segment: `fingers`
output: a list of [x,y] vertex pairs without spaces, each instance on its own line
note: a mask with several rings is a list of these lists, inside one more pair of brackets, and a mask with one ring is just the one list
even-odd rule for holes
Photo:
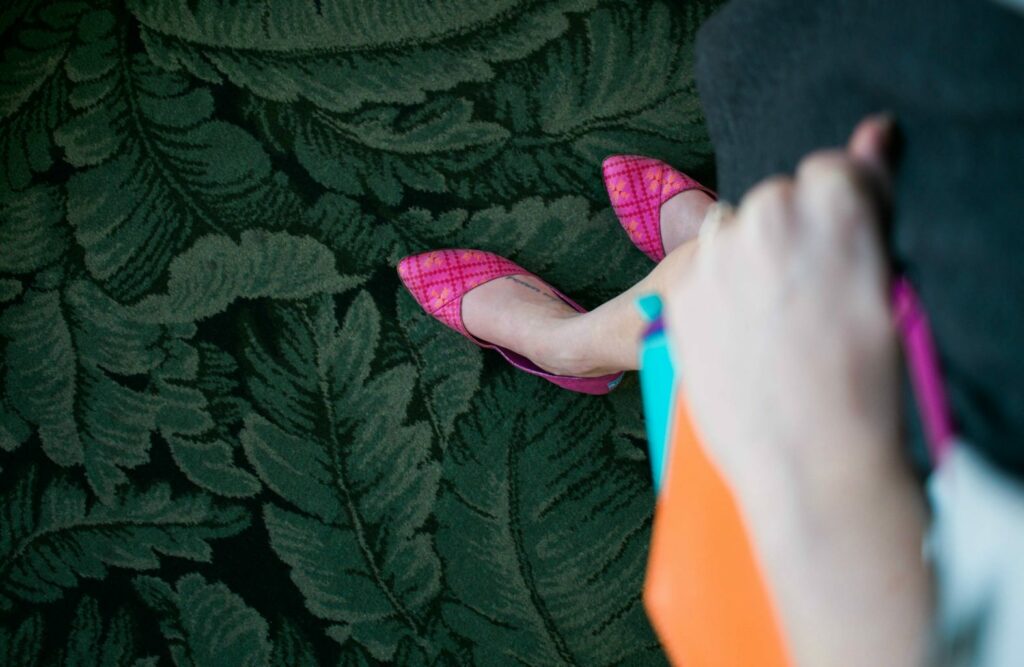
[[745,238],[767,252],[777,253],[786,249],[789,244],[799,222],[794,210],[794,197],[795,185],[792,179],[780,176],[767,179],[753,188],[744,198],[741,204],[739,215]]
[[813,153],[801,161],[794,178],[776,177],[764,181],[748,192],[735,212],[719,203],[710,209],[700,235],[700,264],[710,265],[754,262],[767,265],[787,262],[789,257],[800,256],[804,265],[814,257],[829,265],[867,259],[869,271],[884,277],[884,261],[878,228],[887,208],[890,177],[888,158],[892,142],[893,122],[887,115],[866,117],[855,129],[846,148]]
[[729,224],[734,219],[734,210],[732,206],[725,202],[719,201],[712,204],[707,210],[699,231],[698,236],[701,241],[705,243],[710,243],[711,239],[719,232],[722,227]]
[[862,224],[877,225],[888,206],[891,179],[889,165],[893,133],[893,120],[889,115],[879,114],[864,119],[855,129],[848,143],[847,149],[815,152],[801,161],[794,180],[778,177],[768,179],[751,190],[743,199],[737,217],[743,220],[757,220],[757,224],[739,225],[746,232],[743,236],[765,243],[785,242],[804,221],[813,221],[812,228],[831,234],[839,233],[845,240]]
[[863,119],[854,130],[848,143],[847,152],[851,159],[864,170],[870,183],[882,201],[886,204],[891,200],[892,180],[892,164],[895,146],[895,127],[893,117],[888,114],[877,114]]
[[[828,219],[840,223],[858,217],[877,222],[889,205],[891,189],[891,160],[894,142],[894,120],[890,114],[876,114],[865,118],[855,128],[844,151],[836,150],[813,153],[802,161],[797,172],[798,190],[816,190],[817,195],[810,198],[815,212],[830,214]],[[870,202],[874,211],[865,210],[864,205]]]
[[855,127],[847,146],[847,151],[853,160],[866,167],[888,173],[893,145],[894,121],[889,114],[876,114],[865,118]]
[[830,236],[838,235],[843,242],[864,225],[878,224],[881,205],[864,169],[854,162],[844,151],[821,151],[804,158],[798,167],[796,181],[796,193],[797,211],[802,220],[814,231]]
[[853,131],[845,151],[835,150],[815,153],[802,160],[797,173],[799,207],[802,213],[825,223],[819,227],[828,232],[839,232],[846,237],[862,223],[878,224],[889,206],[891,189],[891,176],[890,161],[893,147],[894,123],[891,115],[877,114],[863,119]]
[[796,179],[796,208],[808,231],[808,240],[818,238],[817,246],[830,261],[852,261],[861,265],[864,270],[857,272],[872,296],[871,303],[882,302],[873,297],[884,292],[887,281],[886,261],[881,242],[880,227],[889,205],[891,188],[890,156],[893,130],[892,119],[886,116],[872,116],[861,122],[854,131],[845,151],[835,150],[815,153],[805,158],[798,167]]
[[862,301],[873,308],[884,301],[879,295],[884,294],[886,281],[885,258],[882,248],[880,229],[884,204],[864,167],[853,161],[847,153],[840,151],[826,151],[806,157],[798,169],[795,198],[797,211],[804,229],[801,239],[819,260],[823,275],[843,273],[847,266],[858,265],[860,269],[851,274],[866,291],[860,292],[869,297]]

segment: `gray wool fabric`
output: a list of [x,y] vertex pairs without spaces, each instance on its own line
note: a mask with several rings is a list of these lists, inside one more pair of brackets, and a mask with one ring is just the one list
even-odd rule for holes
[[999,3],[925,0],[846,2],[839,0],[734,0],[704,24],[697,38],[697,75],[700,94],[716,153],[719,191],[725,199],[735,201],[759,179],[781,172],[792,172],[803,155],[817,148],[842,145],[863,115],[884,110],[895,114],[900,135],[892,219],[888,235],[894,269],[907,275],[916,286],[930,316],[959,433],[999,466],[1024,476],[1024,159],[1024,14]]

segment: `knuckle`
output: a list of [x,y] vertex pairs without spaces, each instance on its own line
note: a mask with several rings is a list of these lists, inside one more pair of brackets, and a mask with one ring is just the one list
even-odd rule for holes
[[785,207],[792,193],[793,184],[791,179],[783,176],[774,176],[766,179],[755,186],[745,196],[741,205],[741,210],[748,212],[759,212],[767,210],[776,210]]
[[819,229],[840,230],[856,227],[853,223],[868,219],[873,215],[873,200],[861,174],[855,164],[844,155],[833,152],[814,156],[805,160],[798,175],[797,200],[802,216]]
[[804,158],[799,164],[797,174],[797,180],[802,184],[811,182],[816,183],[829,183],[838,185],[853,182],[855,171],[852,162],[845,154],[839,151],[819,151]]
[[765,253],[777,254],[794,232],[797,223],[794,213],[794,182],[788,177],[772,177],[762,182],[749,193],[748,200],[741,209],[743,222],[740,226],[741,235],[757,256]]

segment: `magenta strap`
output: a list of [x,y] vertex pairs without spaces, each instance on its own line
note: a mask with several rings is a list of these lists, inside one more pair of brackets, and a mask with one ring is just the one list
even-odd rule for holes
[[933,465],[938,468],[952,447],[953,439],[953,427],[937,355],[928,319],[916,294],[909,282],[901,276],[893,284],[893,300],[896,323],[901,335],[906,360]]

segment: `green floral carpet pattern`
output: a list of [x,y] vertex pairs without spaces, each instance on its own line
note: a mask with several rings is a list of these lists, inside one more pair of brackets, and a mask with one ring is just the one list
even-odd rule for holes
[[422,314],[400,285],[393,267],[402,255],[438,247],[476,247],[505,254],[592,307],[640,278],[650,266],[618,228],[599,179],[600,159],[617,151],[657,155],[708,182],[713,166],[692,77],[694,33],[715,4],[584,0],[89,0],[8,0],[0,11],[0,558],[0,663],[7,665],[580,665],[665,664],[640,602],[653,502],[636,379],[603,398],[575,395],[514,370]]

